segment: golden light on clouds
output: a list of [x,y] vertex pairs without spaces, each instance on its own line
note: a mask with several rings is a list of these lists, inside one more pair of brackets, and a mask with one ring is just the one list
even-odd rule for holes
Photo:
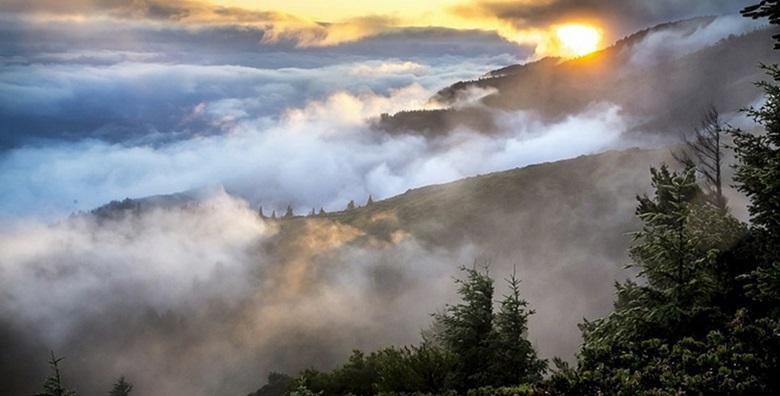
[[602,37],[602,33],[598,28],[583,24],[568,24],[555,27],[554,30],[557,38],[560,42],[562,49],[576,56],[582,56],[598,50]]
[[[334,2],[299,0],[145,0],[141,2],[101,2],[97,0],[76,1],[81,7],[70,7],[59,13],[42,12],[34,16],[42,22],[62,20],[73,22],[95,18],[123,18],[145,20],[161,24],[173,23],[193,26],[214,25],[237,25],[255,27],[263,30],[262,41],[272,43],[288,41],[300,47],[325,47],[343,44],[409,28],[444,28],[456,30],[477,30],[494,33],[508,41],[534,49],[533,58],[552,56],[567,57],[580,56],[599,49],[602,44],[605,30],[597,20],[579,18],[575,15],[562,21],[536,21],[532,18],[518,19],[503,17],[486,9],[484,4],[494,4],[477,0],[364,0],[360,2]],[[530,7],[556,0],[516,0],[510,4],[517,7]],[[527,51],[517,50],[525,55]]]

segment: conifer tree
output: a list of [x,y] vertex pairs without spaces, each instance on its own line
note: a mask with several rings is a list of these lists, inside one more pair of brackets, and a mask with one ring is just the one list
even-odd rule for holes
[[262,206],[259,206],[259,208],[258,212],[260,217],[264,219],[267,217],[264,215],[264,211]]
[[354,200],[350,200],[348,204],[346,209],[348,210],[352,210],[356,208],[356,206]]
[[370,194],[367,201],[366,206],[369,206],[373,204],[374,203],[372,195]]
[[123,376],[117,380],[113,386],[112,390],[109,392],[109,396],[128,396],[133,389],[133,385],[126,381],[125,377]]
[[270,218],[274,220],[277,218],[275,210],[273,210]]
[[494,385],[507,386],[522,384],[532,384],[541,380],[546,367],[546,362],[538,358],[531,344],[527,338],[527,329],[528,317],[535,312],[529,309],[527,301],[523,299],[520,293],[520,281],[516,276],[516,268],[510,277],[505,279],[510,289],[501,302],[500,308],[495,318],[496,335],[494,341],[494,348],[496,352],[496,357],[492,370],[496,377]]
[[444,313],[435,315],[436,319],[441,323],[441,340],[446,347],[455,357],[454,382],[454,387],[459,390],[492,385],[493,374],[490,367],[495,356],[492,340],[495,336],[493,325],[493,303],[494,283],[489,274],[486,266],[483,272],[478,270],[476,265],[472,268],[460,268],[466,278],[456,280],[462,302],[455,305],[448,305]]
[[[768,18],[769,22],[776,25],[780,24],[780,0],[762,0],[757,4],[746,7],[740,12],[745,16],[755,19]],[[773,37],[776,41],[774,49],[780,49],[780,34],[774,34]]]
[[65,388],[59,364],[64,358],[63,357],[57,358],[52,350],[50,357],[49,364],[53,372],[45,381],[43,385],[43,392],[37,394],[36,396],[76,396],[76,392]]
[[309,216],[315,216],[316,214],[315,210],[313,207],[309,213]]
[[323,210],[325,209],[321,207],[319,211],[319,215],[321,216],[326,214],[325,210]]
[[285,212],[284,218],[290,218],[294,217],[294,213],[292,208],[289,204],[286,210],[286,214]]

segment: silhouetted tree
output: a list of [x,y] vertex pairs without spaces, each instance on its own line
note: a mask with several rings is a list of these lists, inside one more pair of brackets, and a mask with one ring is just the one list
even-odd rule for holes
[[277,218],[275,210],[273,210],[271,215],[271,219],[275,220]]
[[366,206],[369,206],[373,204],[374,203],[372,195],[370,194],[367,201]]
[[476,387],[492,385],[493,374],[490,367],[495,357],[492,340],[496,336],[493,325],[493,302],[494,284],[486,265],[483,272],[477,270],[476,263],[473,268],[460,268],[466,278],[456,280],[462,302],[455,305],[448,305],[444,313],[435,315],[441,324],[442,331],[440,335],[442,341],[446,348],[455,356],[454,387],[459,390],[465,390]]
[[[780,24],[780,0],[762,0],[757,4],[746,7],[741,11],[743,15],[754,19],[767,18],[771,24]],[[774,49],[780,49],[780,34],[776,34],[772,36],[776,41]]]
[[286,210],[286,214],[285,212],[284,218],[290,218],[294,217],[294,213],[292,208],[289,204]]
[[113,386],[112,390],[109,392],[109,396],[128,396],[133,389],[133,385],[126,381],[125,377],[123,376],[117,380]]
[[546,362],[538,358],[531,344],[527,338],[527,328],[528,316],[534,314],[533,310],[528,309],[528,303],[522,297],[520,293],[520,281],[516,276],[516,268],[510,277],[506,279],[510,291],[501,302],[500,308],[495,318],[495,325],[496,333],[494,341],[494,348],[496,352],[496,357],[493,363],[492,371],[496,377],[493,385],[504,386],[509,386],[521,384],[532,384],[541,380],[546,368]]
[[64,359],[63,357],[57,358],[52,350],[49,362],[48,362],[53,372],[45,381],[43,385],[43,392],[37,394],[36,396],[76,396],[76,392],[65,388],[60,370],[59,363]]
[[319,211],[319,215],[325,215],[326,213],[324,209],[324,208],[321,207]]
[[313,207],[309,213],[309,216],[315,216],[316,214],[315,210]]
[[716,206],[722,209],[726,208],[726,200],[723,194],[723,188],[722,169],[725,145],[723,141],[725,136],[730,128],[722,123],[717,109],[711,107],[705,114],[699,127],[695,129],[692,138],[684,137],[685,143],[684,149],[673,154],[676,160],[688,168],[695,168],[699,174],[703,177],[708,199]]
[[259,208],[258,212],[260,217],[264,219],[267,217],[264,214],[263,207],[261,206],[259,206]]

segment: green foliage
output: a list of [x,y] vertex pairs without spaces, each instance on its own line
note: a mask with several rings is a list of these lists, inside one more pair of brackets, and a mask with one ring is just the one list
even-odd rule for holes
[[[780,0],[762,0],[757,4],[747,7],[742,10],[742,14],[747,17],[750,17],[754,19],[767,18],[771,24],[780,24]],[[772,36],[776,40],[775,49],[780,49],[780,34],[776,34]]]
[[640,197],[637,214],[644,224],[635,237],[631,255],[641,279],[618,284],[614,311],[605,318],[581,324],[584,342],[578,357],[578,366],[574,368],[556,360],[556,371],[545,385],[549,393],[564,394],[670,395],[687,394],[770,395],[780,392],[780,240],[780,85],[780,70],[773,66],[765,68],[774,81],[759,84],[767,95],[767,103],[759,109],[747,109],[748,114],[766,131],[758,135],[732,130],[736,155],[735,178],[738,187],[750,200],[751,226],[742,225],[722,207],[703,198],[690,169],[681,173],[671,172],[665,167],[652,171],[654,197]]
[[305,385],[301,384],[289,393],[289,396],[318,396],[322,394],[321,392],[316,393],[308,389]]
[[109,396],[128,396],[133,389],[133,385],[126,381],[125,377],[123,376],[117,380],[113,386],[112,390],[109,392]]
[[437,319],[442,326],[441,340],[446,347],[456,358],[454,378],[455,389],[464,390],[474,387],[487,386],[492,385],[493,373],[490,366],[496,356],[493,341],[497,335],[493,325],[493,305],[494,281],[490,277],[486,266],[482,272],[476,268],[468,268],[464,267],[460,269],[465,273],[465,279],[456,279],[459,294],[462,299],[461,303],[447,306],[443,314],[437,315]]
[[533,313],[520,295],[520,282],[514,274],[508,279],[509,293],[504,297],[498,314],[493,312],[494,283],[486,268],[482,271],[475,268],[462,268],[465,277],[456,281],[462,301],[454,305],[448,305],[442,314],[434,315],[433,334],[423,333],[423,342],[418,346],[384,348],[368,355],[355,350],[347,363],[331,372],[321,372],[313,369],[305,370],[295,381],[296,386],[326,395],[396,395],[448,395],[458,391],[462,393],[481,387],[476,394],[529,394],[532,384],[541,380],[547,363],[537,358],[536,353],[526,337],[528,316]]
[[522,385],[518,386],[498,387],[492,387],[490,386],[467,390],[466,396],[532,396],[536,394],[532,386],[528,385]]
[[287,394],[292,391],[292,388],[295,383],[293,378],[287,375],[282,373],[270,372],[267,380],[267,384],[262,387],[258,390],[249,396],[282,396]]
[[52,350],[49,362],[50,367],[54,373],[45,380],[43,387],[43,391],[35,396],[76,396],[76,392],[68,389],[64,385],[60,369],[59,364],[64,358],[57,358]]
[[366,355],[358,350],[354,351],[346,364],[329,373],[322,372],[312,369],[305,370],[296,382],[315,392],[320,392],[326,395],[341,395],[345,394],[362,395],[373,395],[379,393],[441,393],[446,391],[454,364],[453,355],[427,342],[418,347],[388,348]]
[[505,386],[535,383],[540,381],[546,369],[546,362],[538,358],[533,347],[527,338],[527,328],[528,316],[535,312],[527,308],[528,304],[520,295],[520,281],[514,272],[506,281],[509,287],[509,292],[501,302],[500,309],[495,318],[495,337],[493,341],[493,349],[495,353],[495,359],[491,370],[494,377],[493,384]]

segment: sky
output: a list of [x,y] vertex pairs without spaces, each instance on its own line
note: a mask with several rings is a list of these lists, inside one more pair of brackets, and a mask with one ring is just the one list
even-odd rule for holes
[[[0,220],[33,217],[52,220],[78,210],[88,210],[114,199],[173,193],[220,185],[266,207],[283,208],[290,204],[303,211],[312,206],[339,209],[345,202],[372,194],[382,199],[420,185],[451,180],[473,174],[601,150],[615,140],[610,134],[600,135],[577,146],[532,151],[547,155],[527,155],[513,150],[532,137],[540,138],[535,128],[555,130],[559,125],[542,125],[533,114],[514,114],[501,117],[530,120],[495,142],[472,136],[452,141],[446,150],[418,136],[385,136],[370,130],[371,120],[383,113],[438,107],[429,99],[440,89],[460,80],[474,79],[491,70],[548,56],[574,56],[560,38],[576,41],[591,34],[588,50],[605,47],[617,38],[659,22],[709,14],[735,14],[745,1],[678,2],[674,1],[371,1],[355,2],[152,0],[121,1],[115,0],[34,1],[8,0],[0,4],[0,179]],[[488,166],[459,162],[474,152],[499,152],[504,159]],[[620,112],[587,111],[572,118],[611,124]],[[592,108],[609,109],[610,103],[594,103]]]

